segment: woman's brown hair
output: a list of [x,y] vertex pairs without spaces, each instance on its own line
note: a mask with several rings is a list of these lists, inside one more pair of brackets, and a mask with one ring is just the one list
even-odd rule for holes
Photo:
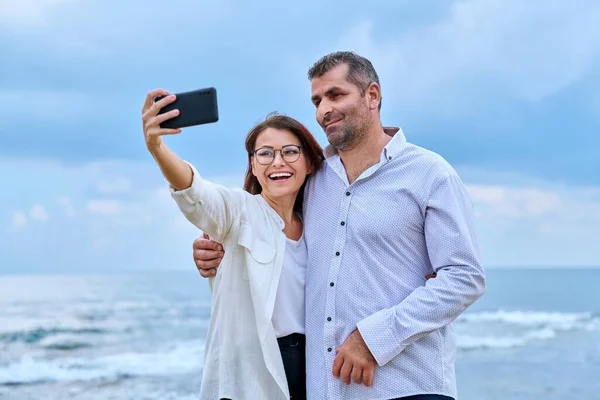
[[[324,160],[324,157],[322,148],[307,128],[298,121],[293,118],[284,115],[272,113],[268,115],[265,120],[252,128],[248,134],[246,139],[245,146],[248,156],[248,166],[243,189],[252,194],[261,194],[262,188],[257,178],[253,175],[251,161],[254,148],[258,137],[265,129],[269,128],[289,131],[298,138],[301,144],[301,150],[305,157],[312,171],[318,170]],[[302,212],[302,208],[305,183],[303,183],[297,196],[294,208],[297,212]]]

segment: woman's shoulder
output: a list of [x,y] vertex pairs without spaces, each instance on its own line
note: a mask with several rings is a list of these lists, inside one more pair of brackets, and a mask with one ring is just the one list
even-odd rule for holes
[[273,232],[273,227],[277,231],[282,230],[285,224],[281,218],[277,213],[260,194],[251,194],[247,192],[244,196],[244,217],[242,223],[249,229],[253,231],[262,231]]

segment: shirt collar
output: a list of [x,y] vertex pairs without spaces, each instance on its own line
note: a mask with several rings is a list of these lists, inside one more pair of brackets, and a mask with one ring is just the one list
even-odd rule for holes
[[[387,160],[389,160],[397,155],[406,143],[406,139],[404,134],[401,128],[392,126],[384,126],[383,129],[386,134],[392,136],[392,140],[385,146],[383,150],[383,154]],[[338,154],[338,150],[329,144],[325,147],[324,152],[325,158],[328,159]]]
[[384,157],[389,161],[395,158],[406,145],[406,138],[401,128],[397,127],[384,127],[384,132],[393,137],[388,144],[384,147],[383,151]]

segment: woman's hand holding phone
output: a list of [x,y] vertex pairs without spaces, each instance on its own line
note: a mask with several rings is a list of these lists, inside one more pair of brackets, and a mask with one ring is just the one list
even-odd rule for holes
[[[167,105],[175,101],[176,95],[170,95],[168,91],[161,89],[156,89],[148,92],[142,111],[142,118],[144,135],[147,148],[151,152],[162,145],[162,135],[172,135],[181,133],[181,128],[172,129],[159,127],[161,123],[179,115],[179,110],[175,109],[159,115],[160,110]],[[157,101],[153,101],[160,96],[167,96]]]
[[[166,91],[162,89],[157,89],[148,93],[142,111],[143,130],[147,148],[158,165],[163,175],[170,185],[177,190],[182,190],[188,188],[192,184],[193,176],[192,170],[188,164],[162,143],[162,136],[177,134],[181,132],[182,128],[161,128],[160,124],[165,121],[175,117],[180,114],[180,109],[174,109],[163,113],[159,113],[161,109],[175,101],[175,95],[171,95]],[[154,100],[160,96],[166,96],[157,101]]]

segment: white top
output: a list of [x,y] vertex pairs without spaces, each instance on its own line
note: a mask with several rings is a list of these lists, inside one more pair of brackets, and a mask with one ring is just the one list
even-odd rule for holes
[[272,320],[277,337],[283,337],[295,333],[305,333],[305,275],[307,259],[307,250],[303,233],[301,238],[297,241],[287,238],[280,281],[277,293]]
[[171,194],[186,218],[196,226],[224,246],[225,254],[216,276],[208,281],[213,295],[211,316],[206,339],[204,365],[199,399],[206,400],[225,398],[240,400],[273,399],[289,399],[289,392],[283,364],[272,319],[286,245],[286,237],[283,232],[284,222],[260,195],[252,195],[241,189],[229,189],[202,179],[195,168],[191,165],[193,173],[193,182],[190,188],[180,191],[170,188]]

